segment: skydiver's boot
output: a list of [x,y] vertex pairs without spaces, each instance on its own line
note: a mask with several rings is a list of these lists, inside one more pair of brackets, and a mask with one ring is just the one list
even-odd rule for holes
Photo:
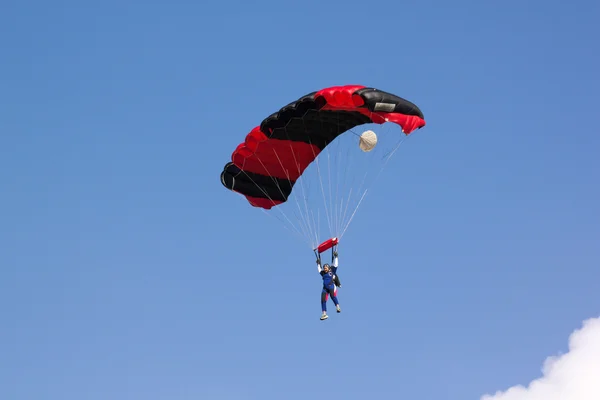
[[336,309],[337,313],[340,313],[341,311],[341,309],[339,305],[340,304],[336,305]]
[[321,318],[320,316],[320,320],[324,320],[328,318],[328,314],[327,316],[326,312],[323,312]]

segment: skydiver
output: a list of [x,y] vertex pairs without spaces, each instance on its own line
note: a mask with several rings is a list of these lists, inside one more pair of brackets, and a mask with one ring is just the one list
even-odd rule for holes
[[337,250],[332,250],[332,266],[326,263],[321,268],[321,262],[320,257],[317,257],[317,261],[318,271],[323,279],[323,286],[321,294],[321,300],[322,314],[320,318],[322,320],[328,319],[326,303],[330,295],[336,307],[336,310],[339,314],[341,311],[337,297],[337,290],[336,286],[341,287],[339,284],[339,278],[337,278],[338,258]]

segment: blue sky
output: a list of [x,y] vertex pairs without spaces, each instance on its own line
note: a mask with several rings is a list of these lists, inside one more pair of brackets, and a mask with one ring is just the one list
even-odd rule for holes
[[[376,398],[472,399],[538,378],[544,358],[567,350],[567,338],[585,319],[599,316],[600,205],[600,142],[597,125],[600,59],[597,50],[599,6],[597,2],[540,2],[423,1],[404,5],[394,1],[374,2],[339,1],[239,2],[4,2],[0,7],[0,311],[0,398],[9,400],[238,399]],[[388,165],[340,244],[341,313],[319,322],[320,281],[311,251],[278,223],[222,187],[218,176],[235,147],[249,130],[282,105],[313,90],[341,84],[362,84],[393,92],[420,105],[428,125],[410,140]]]

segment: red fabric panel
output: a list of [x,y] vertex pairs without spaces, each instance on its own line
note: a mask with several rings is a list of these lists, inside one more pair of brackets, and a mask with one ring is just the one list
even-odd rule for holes
[[304,171],[320,152],[320,150],[317,146],[302,142],[283,140],[269,140],[267,136],[260,130],[260,127],[255,127],[247,136],[245,142],[239,145],[232,155],[232,161],[236,166],[245,171],[295,181],[299,178]]
[[353,110],[358,107],[363,105],[364,103],[362,99],[359,95],[353,95],[357,90],[365,88],[365,86],[359,85],[346,85],[344,86],[336,86],[323,89],[319,91],[314,95],[315,99],[321,96],[325,98],[329,107],[333,107],[330,109],[336,109]]
[[270,209],[273,207],[283,203],[284,202],[273,200],[271,200],[267,198],[259,198],[246,195],[244,195],[250,204],[255,207],[258,207],[266,209]]
[[329,110],[350,111],[359,112],[369,117],[373,123],[382,124],[386,122],[390,122],[398,124],[403,128],[403,132],[407,135],[419,128],[425,126],[425,121],[421,118],[417,116],[397,113],[379,112],[372,112],[365,108],[358,108],[364,104],[362,99],[359,95],[355,95],[354,92],[365,87],[358,85],[349,85],[345,86],[337,86],[324,89],[315,94],[315,99],[319,96],[324,97],[327,103],[321,110]]

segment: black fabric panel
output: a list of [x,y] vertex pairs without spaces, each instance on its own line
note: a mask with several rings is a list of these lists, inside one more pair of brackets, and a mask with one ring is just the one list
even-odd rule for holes
[[[318,92],[312,92],[287,105],[263,120],[260,126],[262,132],[272,139],[298,141],[314,144],[322,150],[339,135],[359,125],[371,123],[372,119],[358,112],[344,111],[319,111],[326,103],[324,98],[320,97],[315,100],[314,95]],[[393,104],[393,108],[385,111],[417,116],[424,118],[420,109],[414,104],[398,96],[373,88],[363,88],[354,92],[361,96],[365,102],[364,108],[374,111],[377,103]]]
[[260,126],[263,133],[268,134],[270,129],[283,128],[291,118],[301,118],[310,110],[319,110],[326,104],[325,99],[320,98],[315,101],[314,96],[317,92],[313,92],[286,105],[263,120]]
[[295,183],[286,179],[282,179],[249,172],[242,171],[232,163],[228,163],[225,167],[221,175],[221,182],[227,188],[248,196],[263,198],[279,201],[286,201],[290,194]]
[[364,88],[356,91],[355,93],[361,96],[365,102],[365,104],[370,111],[374,111],[376,103],[386,103],[395,105],[394,109],[386,112],[393,112],[408,115],[414,115],[424,119],[423,113],[421,111],[416,105],[407,100],[392,94],[373,88]]
[[284,127],[275,128],[271,134],[269,135],[271,139],[299,141],[313,144],[322,150],[338,136],[343,133],[359,125],[371,122],[369,117],[356,112],[338,111],[323,111],[309,110],[300,118],[289,119]]

